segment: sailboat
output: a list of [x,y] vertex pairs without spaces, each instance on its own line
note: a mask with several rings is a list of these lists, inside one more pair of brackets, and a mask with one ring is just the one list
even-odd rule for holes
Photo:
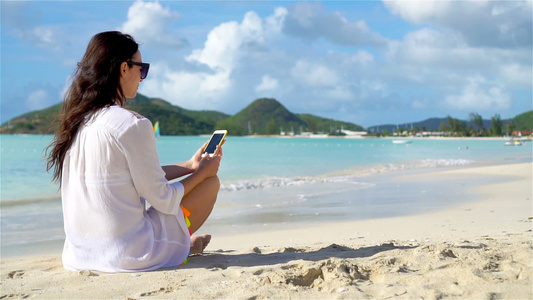
[[160,128],[159,121],[157,121],[154,126],[153,128],[154,130],[155,137],[158,138],[160,137]]
[[518,140],[511,139],[510,141],[505,142],[505,146],[522,146],[522,143]]

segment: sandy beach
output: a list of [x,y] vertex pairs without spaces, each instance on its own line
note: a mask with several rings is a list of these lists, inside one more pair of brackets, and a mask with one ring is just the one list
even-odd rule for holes
[[503,176],[506,180],[495,184],[471,187],[482,196],[481,200],[426,214],[383,219],[317,224],[291,229],[226,236],[215,236],[203,255],[191,257],[187,265],[152,272],[111,274],[91,271],[70,272],[63,269],[60,255],[15,257],[1,260],[0,299],[151,299],[165,298],[196,299],[229,298],[236,299],[435,299],[447,298],[490,299],[533,299],[532,163],[469,168],[411,175],[407,175],[402,180],[416,181],[422,176],[435,178],[455,178],[458,185],[462,178],[481,175]]

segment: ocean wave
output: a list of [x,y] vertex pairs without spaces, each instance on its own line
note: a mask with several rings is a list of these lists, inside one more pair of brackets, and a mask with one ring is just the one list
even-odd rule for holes
[[[278,177],[268,177],[236,180],[232,181],[223,181],[221,185],[221,191],[233,192],[247,190],[267,189],[281,187],[300,186],[319,183],[342,183],[354,185],[367,185],[357,180],[357,178],[380,174],[421,169],[467,166],[475,161],[463,159],[423,159],[411,161],[379,164],[368,166],[360,166],[342,170],[318,176]],[[60,196],[52,196],[50,197],[24,199],[1,199],[0,204],[0,208],[6,208],[24,205],[51,203],[61,201]]]
[[386,163],[368,166],[360,166],[335,172],[331,173],[332,176],[351,176],[362,177],[380,174],[414,170],[421,170],[434,168],[451,167],[456,167],[465,166],[473,163],[475,161],[463,159],[421,159],[417,160],[393,163]]
[[25,205],[40,204],[47,203],[60,202],[61,198],[57,196],[53,196],[51,197],[36,198],[20,199],[6,199],[5,201],[3,198],[0,202],[0,208],[6,208]]
[[222,191],[231,191],[252,190],[291,186],[300,186],[317,183],[338,183],[361,184],[365,183],[355,182],[348,177],[344,176],[319,176],[317,177],[269,177],[246,180],[239,180],[235,182],[222,183],[221,188]]
[[248,190],[265,189],[290,186],[299,186],[317,183],[344,183],[360,185],[367,185],[355,179],[373,175],[421,169],[420,170],[433,168],[466,166],[474,162],[470,160],[460,159],[423,159],[421,160],[403,162],[379,164],[370,166],[360,166],[353,168],[342,170],[319,176],[281,177],[267,177],[234,181],[228,182],[223,182],[221,186],[222,191],[236,192],[237,191]]

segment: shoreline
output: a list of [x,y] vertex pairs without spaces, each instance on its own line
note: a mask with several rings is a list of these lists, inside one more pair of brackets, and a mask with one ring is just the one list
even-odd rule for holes
[[[370,220],[378,218],[406,215],[415,215],[448,207],[455,202],[469,202],[479,198],[475,193],[466,192],[464,187],[475,186],[481,183],[497,181],[502,179],[483,175],[474,177],[475,179],[464,181],[449,195],[453,199],[452,203],[444,203],[437,190],[456,184],[455,178],[442,180],[436,185],[433,174],[437,174],[446,170],[461,170],[494,165],[494,162],[479,162],[474,164],[460,165],[441,169],[438,165],[426,168],[407,168],[403,166],[397,170],[387,170],[388,164],[379,164],[368,167],[358,167],[315,176],[318,184],[309,185],[314,191],[305,188],[300,192],[289,184],[283,185],[270,190],[267,196],[261,188],[237,193],[239,197],[230,201],[219,201],[210,219],[200,230],[198,234],[208,233],[214,235],[216,241],[218,236],[237,235],[244,233],[278,230],[287,226],[291,228],[320,227],[332,222],[340,222],[348,220]],[[22,203],[33,205],[13,206],[3,204],[3,221],[10,222],[18,213],[38,211],[45,211],[49,214],[44,225],[52,225],[51,229],[29,236],[29,243],[18,240],[16,232],[4,231],[2,235],[2,247],[0,253],[4,258],[46,254],[61,254],[64,240],[60,199],[53,197],[54,201],[29,201]],[[337,185],[320,183],[322,178],[350,175],[355,172],[355,182],[363,185],[356,185],[356,189],[362,186],[380,186],[390,191],[388,193],[380,192],[374,196],[374,189],[365,189],[352,191],[341,183]],[[293,195],[307,194],[302,203],[305,207],[298,208],[300,198],[295,199],[294,205],[283,205],[278,207],[256,200],[250,204],[249,199],[274,198],[286,193]],[[402,180],[414,174],[423,174],[420,179]],[[28,226],[28,220],[15,218],[20,221],[17,226]],[[234,192],[225,190],[220,193],[229,193],[224,197],[232,197]],[[327,196],[320,196],[323,200],[317,200],[316,192]],[[363,205],[363,210],[358,210],[357,205]],[[30,227],[26,227],[25,232],[32,232]],[[358,194],[351,199],[353,191]],[[428,199],[429,207],[423,200]],[[418,201],[418,205],[413,205],[413,201]],[[333,204],[333,209],[329,209],[329,204]],[[382,166],[386,169],[382,174]],[[237,220],[233,217],[237,213]],[[407,205],[401,206],[404,201]],[[44,208],[41,203],[47,204]],[[342,211],[337,210],[342,206]],[[247,211],[241,214],[242,210]]]
[[[491,235],[497,236],[506,224],[502,220],[514,219],[518,220],[512,227],[508,226],[508,230],[530,232],[533,228],[532,175],[533,163],[519,163],[510,165],[482,166],[449,170],[439,170],[428,173],[413,173],[406,176],[405,180],[415,180],[430,176],[446,177],[487,175],[502,176],[511,180],[487,185],[474,186],[469,192],[480,195],[482,199],[459,204],[436,211],[403,216],[350,221],[311,223],[294,229],[276,230],[260,233],[255,232],[247,234],[217,237],[213,239],[209,248],[223,248],[232,245],[249,245],[260,244],[262,239],[266,239],[276,246],[281,246],[285,241],[275,242],[277,236],[292,236],[289,242],[305,245],[316,233],[321,236],[323,242],[339,242],[339,236],[347,236],[358,235],[357,239],[369,243],[376,243],[381,241],[385,238],[421,241],[425,240],[442,241],[451,236],[442,234],[429,225],[422,229],[419,224],[431,224],[445,228],[450,227],[454,236],[461,238],[460,233],[465,231],[465,238],[470,238],[469,234],[475,234],[480,236]],[[521,203],[515,203],[516,207],[508,206],[511,204],[504,201],[503,191],[514,197],[521,197],[525,200]],[[389,230],[401,227],[403,231]],[[306,232],[314,232],[310,237]],[[354,232],[353,228],[361,228]],[[350,238],[342,241],[349,242]],[[220,241],[224,237],[224,242]]]
[[356,221],[334,222],[295,229],[277,230],[227,236],[215,236],[203,255],[190,257],[188,265],[151,272],[111,274],[90,271],[70,272],[62,268],[60,255],[48,255],[16,257],[1,260],[1,274],[2,298],[125,298],[138,299],[150,296],[161,298],[227,298],[250,299],[279,298],[485,298],[515,298],[524,299],[533,297],[532,169],[533,163],[528,163],[434,171],[430,173],[406,175],[405,180],[417,180],[429,176],[440,178],[486,175],[503,176],[506,180],[491,184],[472,187],[482,200],[457,205],[440,211],[410,216]]
[[[523,141],[533,141],[533,136],[506,136],[496,137],[492,136],[484,137],[456,137],[434,136],[425,136],[421,137],[415,136],[362,136],[356,135],[352,136],[348,135],[342,136],[329,135],[325,137],[321,136],[293,135],[295,136],[285,135],[252,135],[234,136],[228,133],[228,137],[239,137],[254,138],[258,137],[287,138],[294,138],[317,139],[332,138],[363,139],[406,139],[425,140],[423,139],[432,140],[484,140],[505,141],[511,139]],[[53,134],[22,133],[18,134],[6,133],[0,133],[0,135],[25,136],[46,136],[53,137]],[[161,137],[204,137],[209,138],[212,134],[200,134],[196,135],[161,135]]]
[[297,135],[291,136],[285,135],[252,135],[236,136],[228,135],[228,137],[260,138],[280,138],[315,139],[383,139],[392,140],[396,139],[403,140],[401,139],[424,140],[476,140],[499,141],[507,141],[511,139],[515,140],[524,141],[533,141],[533,136],[524,136],[520,137],[512,136],[490,137],[455,137],[433,136],[417,137],[419,136],[362,136],[356,135],[352,136],[348,135],[344,136],[321,136],[319,137],[315,136]]

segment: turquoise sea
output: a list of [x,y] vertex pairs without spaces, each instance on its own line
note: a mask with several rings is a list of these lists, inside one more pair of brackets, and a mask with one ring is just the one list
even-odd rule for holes
[[[216,234],[232,234],[238,232],[302,226],[311,223],[388,217],[413,214],[436,210],[468,201],[476,200],[479,196],[469,192],[471,187],[500,181],[505,179],[490,177],[464,178],[445,181],[428,178],[415,182],[401,179],[407,174],[488,165],[532,162],[532,142],[527,142],[520,146],[504,146],[506,139],[490,140],[458,139],[412,139],[410,144],[394,144],[392,139],[377,139],[270,137],[229,137],[224,147],[224,155],[219,175],[222,185],[216,207],[201,231]],[[1,147],[0,198],[1,248],[3,256],[19,255],[60,250],[64,238],[60,197],[57,184],[51,182],[51,175],[45,172],[44,151],[53,136],[29,135],[0,135]],[[206,141],[207,137],[163,136],[156,140],[161,164],[170,164],[187,160]]]

